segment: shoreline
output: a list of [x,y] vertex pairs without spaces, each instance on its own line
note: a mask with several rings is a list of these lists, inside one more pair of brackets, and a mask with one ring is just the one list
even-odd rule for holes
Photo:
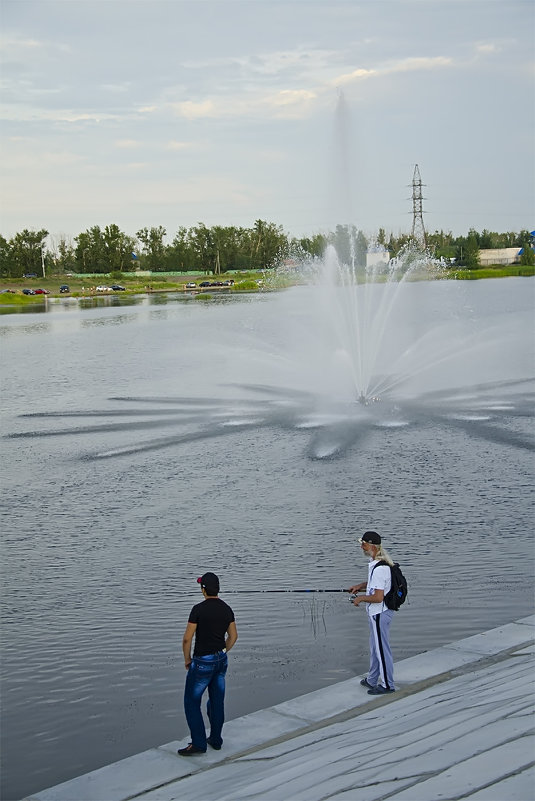
[[[231,284],[215,284],[221,279],[229,280],[225,276],[181,275],[182,280],[172,282],[153,274],[151,283],[143,285],[132,276],[124,276],[121,290],[113,290],[111,286],[104,290],[97,290],[95,286],[86,287],[84,278],[57,275],[41,279],[37,277],[29,279],[16,278],[10,279],[0,279],[0,309],[27,308],[32,305],[42,306],[47,300],[68,299],[80,301],[98,298],[127,297],[174,294],[201,296],[209,296],[213,293],[237,294],[255,292],[276,291],[300,285],[299,276],[286,275],[280,276],[280,280],[271,282],[264,272],[237,276]],[[527,267],[520,265],[512,265],[505,267],[498,265],[474,270],[453,270],[441,280],[477,280],[514,277],[527,278],[535,276],[535,267]],[[60,292],[60,286],[69,280],[69,292]],[[43,294],[25,294],[24,290],[40,290],[46,290]],[[212,286],[200,287],[204,281],[212,282]],[[110,279],[109,275],[102,274],[102,278]],[[187,286],[193,283],[197,286]]]
[[[186,760],[176,754],[183,741],[172,741],[27,796],[23,801],[69,801],[74,797],[92,801],[125,801],[133,797],[164,800],[211,797],[213,786],[225,787],[223,798],[283,801],[294,794],[315,801],[338,797],[374,801],[387,796],[395,801],[473,798],[528,797],[520,794],[533,787],[533,742],[526,684],[533,675],[535,615],[531,615],[406,659],[396,664],[397,692],[384,698],[370,700],[358,676],[226,722],[223,750]],[[371,727],[374,735],[371,740],[364,735]],[[391,759],[385,764],[384,754],[391,752]]]

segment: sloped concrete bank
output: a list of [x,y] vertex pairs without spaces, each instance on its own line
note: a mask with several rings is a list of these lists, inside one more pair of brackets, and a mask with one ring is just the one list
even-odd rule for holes
[[423,801],[465,799],[476,801],[532,801],[535,797],[535,741],[534,734],[535,670],[535,615],[404,660],[396,665],[397,693],[382,697],[369,697],[357,677],[225,723],[223,750],[185,759],[175,752],[188,741],[171,742],[29,796],[25,801],[183,801],[217,799],[221,801],[377,801]]

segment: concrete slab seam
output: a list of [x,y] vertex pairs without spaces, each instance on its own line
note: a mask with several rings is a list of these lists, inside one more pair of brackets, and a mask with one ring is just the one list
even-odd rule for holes
[[[425,782],[438,777],[445,772],[444,768],[435,771],[431,771],[426,774],[422,774],[414,778],[418,779],[408,789],[414,788]],[[501,776],[500,782],[526,771],[535,765],[535,759]],[[441,796],[441,801],[462,801],[462,799],[474,794],[474,789],[472,786],[467,792],[462,794],[456,793],[455,796]],[[455,763],[456,767],[463,764],[486,752],[488,748],[472,754],[465,759]],[[531,735],[525,734],[515,738],[511,738],[500,743],[500,747],[516,741],[528,736],[534,736],[532,731]],[[481,785],[477,789],[477,793],[494,785],[496,781],[491,781]],[[374,801],[387,801],[388,798],[395,797],[398,791],[396,791]]]
[[[290,732],[281,735],[263,743],[235,753],[217,763],[219,765],[238,760],[242,757],[252,755],[260,749],[264,749],[296,738],[304,734],[322,729],[338,722],[342,722],[350,718],[359,717],[369,712],[390,704],[461,675],[473,672],[475,664],[478,670],[485,665],[491,665],[507,659],[520,648],[525,647],[526,643],[519,643],[497,654],[487,655],[482,655],[477,659],[460,667],[428,678],[402,689],[391,695],[380,697],[376,697],[360,706],[353,707],[326,718]],[[212,766],[207,766],[194,773],[199,773],[209,770]],[[166,783],[170,784],[174,781],[180,781],[184,776]]]
[[[129,801],[142,797],[147,793],[176,785],[178,792],[179,783],[184,779],[197,776],[218,767],[232,764],[246,757],[252,757],[251,761],[256,761],[255,754],[260,759],[272,759],[276,757],[260,757],[259,753],[275,746],[347,721],[367,715],[385,724],[385,714],[381,713],[382,708],[397,702],[401,704],[400,711],[405,707],[404,701],[413,695],[437,688],[434,697],[423,698],[423,707],[414,711],[416,715],[420,714],[431,705],[442,704],[446,706],[454,702],[455,686],[459,686],[459,681],[466,674],[474,674],[477,682],[477,676],[493,666],[497,668],[503,663],[514,658],[516,681],[525,681],[524,672],[528,678],[527,667],[533,644],[533,636],[524,642],[516,643],[497,653],[473,650],[469,647],[471,638],[444,647],[461,653],[466,642],[465,653],[473,657],[470,661],[402,687],[393,695],[378,697],[365,701],[359,705],[346,708],[335,714],[317,721],[309,714],[301,714],[299,707],[301,703],[304,712],[311,693],[288,702],[284,702],[271,709],[277,717],[290,723],[294,728],[277,736],[204,765],[190,765],[193,769],[180,776],[175,776],[123,797],[123,801]],[[519,708],[516,703],[504,711],[503,719],[524,716],[528,713]],[[515,622],[528,628],[535,626],[535,615]],[[358,686],[360,680],[356,677],[343,682],[349,691]],[[525,733],[503,741],[503,745],[530,737],[533,733]],[[508,776],[513,776],[532,767],[535,762],[511,772]],[[492,688],[493,676],[488,674],[483,677],[486,684]],[[27,801],[39,801],[40,793],[27,796]],[[476,701],[472,702],[471,709],[478,705],[475,689],[473,695],[469,692],[469,697],[475,697]],[[453,683],[441,693],[440,686],[448,681]],[[399,788],[387,794],[384,798],[394,797],[399,792]],[[498,636],[504,627],[487,632]],[[291,712],[284,709],[284,703],[292,703]],[[316,691],[317,698],[321,699],[321,693],[331,688]],[[176,759],[182,759],[175,753],[165,752]],[[163,745],[149,750],[162,752]],[[504,697],[501,707],[508,705],[508,699]],[[343,735],[333,733],[329,736],[337,738]],[[474,792],[473,788],[467,792],[466,797]],[[426,780],[420,773],[420,781]],[[303,746],[296,744],[299,751]],[[432,778],[434,774],[430,773],[427,778]],[[437,770],[436,775],[440,775],[441,771]],[[485,635],[473,635],[480,638]],[[493,705],[496,712],[496,700]],[[498,671],[494,670],[495,678]],[[480,753],[486,753],[484,748]]]

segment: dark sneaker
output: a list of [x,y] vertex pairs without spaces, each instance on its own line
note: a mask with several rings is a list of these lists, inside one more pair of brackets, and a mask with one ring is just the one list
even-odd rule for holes
[[391,688],[386,688],[381,685],[378,685],[368,690],[368,694],[373,695],[378,695],[387,694],[395,692],[395,689]]
[[221,744],[217,745],[213,743],[210,739],[207,739],[207,743],[215,750],[221,750]]
[[206,752],[196,747],[191,743],[186,747],[181,749],[177,750],[178,755],[185,756],[190,756],[203,754]]
[[360,682],[361,685],[370,689],[374,689],[376,685],[373,685],[368,682],[367,678],[363,678]]

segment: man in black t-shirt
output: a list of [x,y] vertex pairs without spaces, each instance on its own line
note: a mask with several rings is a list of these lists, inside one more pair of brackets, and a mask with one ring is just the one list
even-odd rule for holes
[[[187,672],[184,695],[184,707],[192,741],[187,747],[177,750],[180,756],[190,756],[206,752],[207,743],[216,750],[220,750],[223,741],[221,735],[224,719],[225,677],[228,665],[227,654],[234,645],[238,637],[233,610],[218,597],[219,589],[219,579],[214,573],[208,572],[198,579],[205,600],[192,608],[183,638],[183,651]],[[208,689],[208,698],[207,711],[210,724],[210,734],[207,739],[201,708],[202,694]],[[195,643],[192,657],[190,649],[195,635]]]

